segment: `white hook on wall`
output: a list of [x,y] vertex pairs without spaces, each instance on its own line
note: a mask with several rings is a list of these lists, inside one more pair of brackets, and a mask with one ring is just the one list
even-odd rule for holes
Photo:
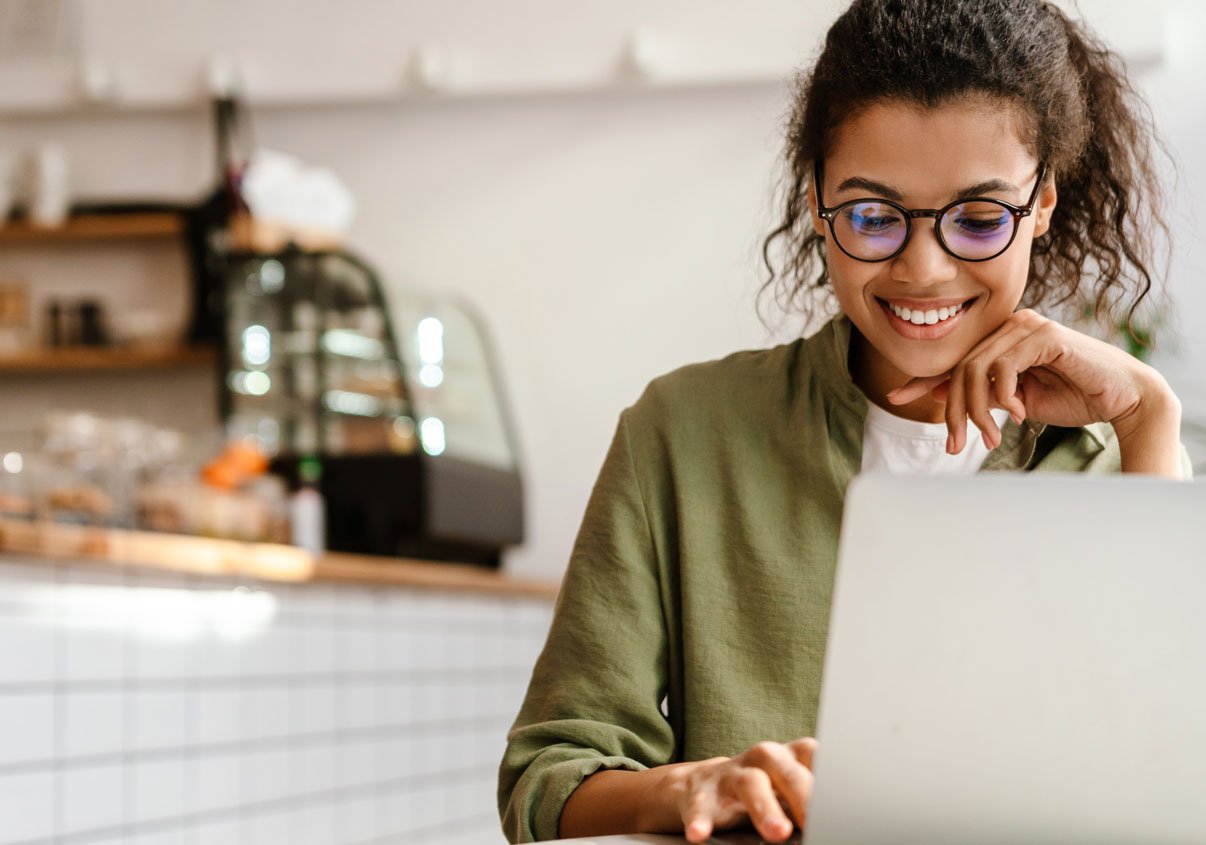
[[413,76],[420,88],[432,92],[448,91],[455,86],[455,73],[453,57],[447,48],[437,44],[421,44],[415,49],[412,65]]
[[100,104],[113,102],[117,97],[118,93],[117,80],[110,65],[98,59],[83,59],[77,69],[79,90],[84,100],[90,103]]
[[624,47],[623,62],[625,69],[645,79],[654,79],[663,74],[666,68],[666,57],[663,43],[656,33],[648,26],[640,26],[628,38]]
[[240,93],[241,83],[241,75],[238,63],[230,55],[220,54],[214,54],[209,60],[203,72],[203,82],[206,94],[213,98],[222,99],[229,98]]

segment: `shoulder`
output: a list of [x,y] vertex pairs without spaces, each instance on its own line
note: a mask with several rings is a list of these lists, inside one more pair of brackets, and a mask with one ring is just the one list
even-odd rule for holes
[[768,443],[777,433],[787,437],[811,420],[823,418],[831,401],[857,408],[862,397],[848,375],[846,362],[851,329],[848,319],[839,312],[813,333],[769,348],[736,351],[721,358],[685,365],[651,380],[638,400],[624,412],[632,424],[647,430],[717,432],[743,439],[756,438]]
[[655,377],[648,383],[639,397],[625,412],[630,421],[644,428],[713,423],[719,419],[750,414],[766,413],[789,404],[808,368],[805,339],[799,339],[770,348],[736,351],[720,358],[688,364]]

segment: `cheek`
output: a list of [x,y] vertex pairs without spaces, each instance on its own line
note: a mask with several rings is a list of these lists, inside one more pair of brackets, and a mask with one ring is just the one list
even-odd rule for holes
[[867,286],[875,277],[883,265],[860,262],[850,258],[835,248],[828,252],[828,267],[831,285],[843,311],[849,313],[866,307],[867,298],[864,291]]
[[1029,270],[1028,253],[1020,250],[1016,254],[1012,253],[1002,257],[1006,261],[992,261],[973,270],[972,274],[976,281],[976,287],[989,292],[986,313],[999,316],[1003,319],[1015,310],[1027,285]]

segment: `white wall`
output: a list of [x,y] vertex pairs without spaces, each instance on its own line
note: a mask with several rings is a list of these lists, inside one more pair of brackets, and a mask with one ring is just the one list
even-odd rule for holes
[[[523,14],[482,16],[482,4],[434,7],[381,3],[344,6],[351,38],[330,39],[334,68],[362,42],[370,68],[346,84],[362,102],[254,110],[257,141],[333,167],[355,191],[361,208],[351,242],[383,270],[391,286],[410,285],[461,294],[476,303],[491,325],[519,428],[528,488],[530,542],[507,559],[516,574],[559,577],[619,412],[652,377],[681,364],[779,341],[759,324],[752,305],[761,274],[756,250],[771,221],[770,194],[786,101],[781,79],[791,69],[787,54],[806,60],[832,14],[832,3],[766,2],[730,13],[728,4],[541,4],[528,0]],[[198,194],[212,179],[207,123],[201,112],[171,107],[88,115],[12,114],[0,125],[0,147],[19,148],[53,136],[68,146],[81,195],[95,197]],[[1182,160],[1183,190],[1206,197],[1206,169],[1193,158],[1206,136],[1206,102],[1192,49],[1206,25],[1193,3],[1168,5],[1168,39],[1158,27],[1137,24],[1164,7],[1085,2],[1090,11],[1101,9],[1112,31],[1130,38],[1173,149]],[[427,26],[438,41],[486,45],[529,29],[556,16],[545,78],[530,42],[521,63],[536,89],[565,71],[583,91],[428,99],[381,94],[382,79],[402,67]],[[716,53],[716,68],[734,84],[666,85],[644,89],[603,83],[622,60],[625,35],[653,18],[669,43],[681,23],[678,54],[696,77],[707,76],[707,44],[714,45],[729,13],[737,60]],[[167,17],[145,1],[111,0],[83,4],[99,32],[146,31],[143,15],[170,29],[162,36],[122,44],[129,63],[145,48],[148,62],[167,67],[174,42],[192,62],[213,51],[196,46],[222,37],[193,3],[187,20]],[[1184,309],[1180,354],[1161,363],[1187,401],[1206,412],[1206,321],[1201,307]],[[1184,239],[1171,282],[1185,303],[1206,304],[1197,282],[1206,263],[1206,243]],[[280,51],[291,41],[320,45],[337,24],[318,15],[292,15],[277,22],[292,31],[266,47]],[[267,27],[276,0],[257,0],[231,19]],[[266,100],[284,99],[289,78],[260,69]],[[495,55],[484,53],[471,78],[486,86]],[[368,9],[381,18],[370,37],[356,12]],[[391,41],[378,30],[397,29],[398,54],[381,58]],[[581,38],[581,59],[565,49],[566,39]]]
[[[1175,163],[1176,171],[1169,219],[1174,223],[1174,251],[1168,284],[1176,300],[1175,330],[1170,343],[1153,362],[1169,377],[1184,402],[1187,421],[1206,426],[1206,284],[1206,165],[1201,152],[1206,142],[1206,81],[1198,71],[1206,29],[1206,6],[1195,0],[1179,0],[1170,6],[1165,27],[1166,59],[1140,77]],[[1206,451],[1206,441],[1198,441]]]

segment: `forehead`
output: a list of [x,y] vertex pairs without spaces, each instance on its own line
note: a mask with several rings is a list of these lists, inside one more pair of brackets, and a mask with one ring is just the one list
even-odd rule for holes
[[1018,185],[1027,184],[1037,162],[1019,134],[1020,121],[1015,109],[1003,103],[983,100],[960,100],[932,108],[899,101],[878,102],[860,109],[832,131],[824,164],[824,180],[826,191],[848,177],[858,176],[894,187],[909,201],[937,203],[959,187],[999,177]]

